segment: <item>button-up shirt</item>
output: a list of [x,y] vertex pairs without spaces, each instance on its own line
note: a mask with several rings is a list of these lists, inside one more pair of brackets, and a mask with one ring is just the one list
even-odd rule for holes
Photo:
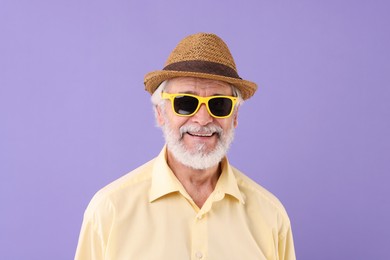
[[221,166],[222,172],[213,191],[201,208],[197,206],[166,163],[166,150],[165,146],[159,156],[100,190],[92,199],[85,212],[75,259],[79,260],[98,259],[110,259],[114,260],[129,259],[141,260],[146,259],[167,259],[182,260],[186,259],[237,260],[266,259],[295,260],[294,248],[289,218],[284,208],[277,198],[229,164],[227,158],[223,159]]

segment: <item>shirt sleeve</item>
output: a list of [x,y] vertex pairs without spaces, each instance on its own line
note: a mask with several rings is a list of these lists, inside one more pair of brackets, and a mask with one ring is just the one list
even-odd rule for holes
[[82,224],[75,256],[75,260],[91,260],[89,259],[100,260],[105,259],[106,255],[107,248],[108,238],[111,232],[112,225],[114,217],[114,212],[112,204],[107,200],[97,201],[97,199],[93,199],[84,214],[83,224]]
[[95,230],[93,220],[84,218],[79,238],[77,249],[76,251],[75,260],[104,259],[104,250],[105,252],[104,246],[103,239],[99,233]]
[[295,251],[294,246],[292,232],[290,224],[287,229],[285,235],[280,237],[278,245],[278,249],[279,259],[282,260],[296,260]]

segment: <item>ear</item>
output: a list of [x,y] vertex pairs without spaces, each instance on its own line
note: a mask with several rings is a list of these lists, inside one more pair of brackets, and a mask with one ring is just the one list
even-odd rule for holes
[[157,105],[156,108],[156,120],[159,126],[163,126],[165,123],[163,113],[165,112],[163,112],[161,107]]
[[233,120],[233,126],[236,128],[238,124],[238,108],[237,108],[233,116],[234,117]]

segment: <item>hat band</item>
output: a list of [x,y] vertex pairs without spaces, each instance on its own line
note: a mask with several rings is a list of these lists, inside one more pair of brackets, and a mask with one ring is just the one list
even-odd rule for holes
[[241,79],[235,70],[230,67],[227,66],[219,63],[207,61],[195,60],[190,60],[188,61],[182,61],[170,64],[164,67],[163,70],[177,71],[190,72],[194,72],[203,73],[222,76],[234,78],[239,79]]

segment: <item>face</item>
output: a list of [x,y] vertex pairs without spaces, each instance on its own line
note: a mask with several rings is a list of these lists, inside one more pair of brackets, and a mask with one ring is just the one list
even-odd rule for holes
[[[164,133],[168,149],[175,159],[183,164],[196,169],[205,169],[217,165],[225,155],[234,137],[234,129],[237,124],[237,108],[229,118],[215,118],[208,113],[206,106],[202,104],[198,111],[193,115],[189,117],[185,117],[176,115],[173,110],[169,100],[165,100],[164,106],[157,108],[157,120]],[[229,84],[220,81],[196,78],[183,77],[171,79],[166,87],[165,92],[170,93],[181,93],[192,94],[204,97],[218,95],[232,96],[232,90]]]

